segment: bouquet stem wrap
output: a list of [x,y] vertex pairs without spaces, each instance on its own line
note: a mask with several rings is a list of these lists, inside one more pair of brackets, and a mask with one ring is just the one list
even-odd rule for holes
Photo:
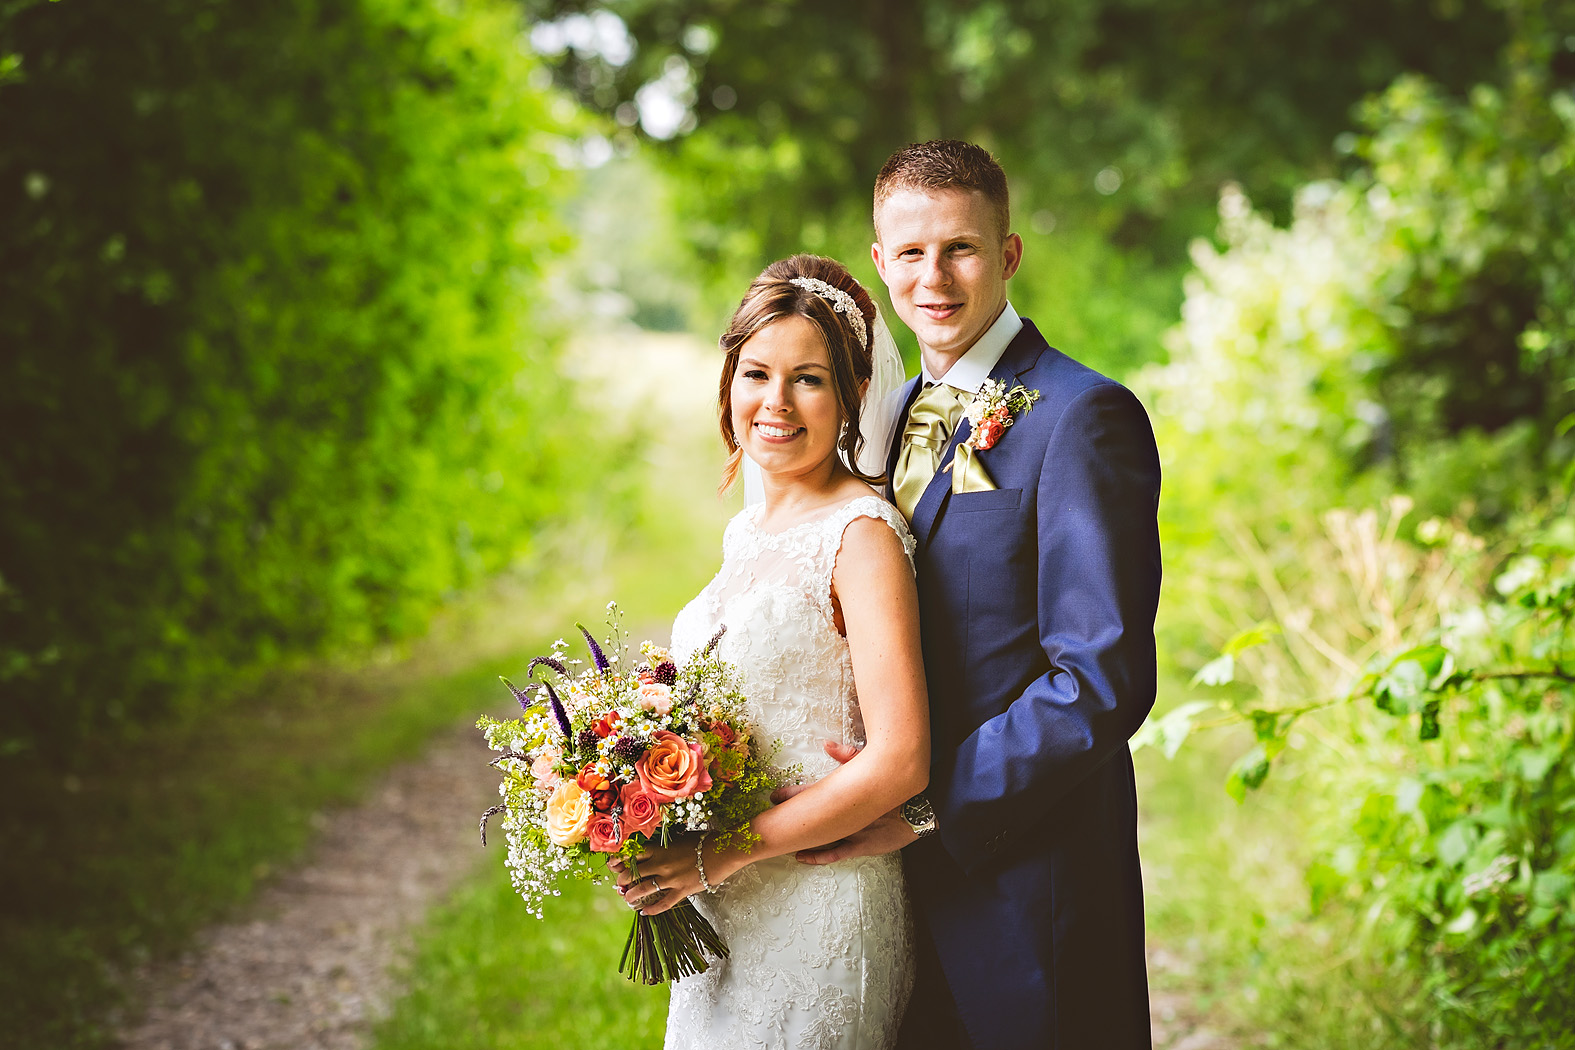
[[728,951],[719,934],[687,899],[667,911],[652,917],[636,914],[619,965],[620,972],[630,979],[648,985],[657,985],[707,971],[708,965],[705,953],[721,958],[728,957]]

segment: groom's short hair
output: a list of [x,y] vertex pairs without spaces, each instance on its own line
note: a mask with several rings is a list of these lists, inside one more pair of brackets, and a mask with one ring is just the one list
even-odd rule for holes
[[1010,207],[1006,174],[992,155],[982,147],[960,140],[942,139],[908,145],[892,154],[877,176],[874,187],[873,202],[878,235],[878,213],[881,206],[894,192],[903,189],[926,191],[956,189],[981,192],[996,211],[1000,237],[1005,237],[1010,232]]

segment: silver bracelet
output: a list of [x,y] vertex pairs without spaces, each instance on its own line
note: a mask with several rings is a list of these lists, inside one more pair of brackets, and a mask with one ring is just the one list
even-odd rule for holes
[[696,847],[696,866],[701,886],[707,894],[715,894],[719,888],[711,886],[707,880],[704,866],[703,853],[704,844],[709,831],[702,833]]

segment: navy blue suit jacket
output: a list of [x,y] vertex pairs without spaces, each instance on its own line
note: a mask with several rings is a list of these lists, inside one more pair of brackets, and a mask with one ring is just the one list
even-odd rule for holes
[[[1134,778],[1128,742],[1153,705],[1157,681],[1153,625],[1162,575],[1156,519],[1161,474],[1152,429],[1143,406],[1127,389],[1050,347],[1027,320],[990,377],[1038,390],[1041,396],[979,460],[998,487],[992,491],[952,494],[950,473],[938,472],[914,510],[918,587],[933,736],[931,797],[941,832],[903,851],[912,895],[926,922],[959,1014],[975,1047],[992,1049],[1125,1050],[1150,1047]],[[940,461],[971,432],[965,418]],[[910,406],[920,384],[916,378],[904,391]],[[900,432],[888,461],[895,468]]]

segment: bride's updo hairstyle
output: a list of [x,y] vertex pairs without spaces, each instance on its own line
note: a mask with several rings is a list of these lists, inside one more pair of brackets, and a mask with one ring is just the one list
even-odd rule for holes
[[[751,284],[719,342],[725,356],[719,383],[720,430],[729,454],[718,491],[725,493],[735,482],[744,458],[731,416],[731,386],[737,370],[742,346],[753,336],[779,319],[795,315],[805,318],[818,329],[827,349],[844,427],[837,444],[854,475],[873,485],[884,481],[884,475],[865,475],[857,467],[857,455],[863,440],[859,430],[862,385],[872,377],[871,342],[875,331],[876,306],[866,291],[839,262],[809,254],[799,254],[770,264]],[[864,341],[848,317],[834,309],[832,301],[810,289],[791,283],[796,277],[817,280],[849,294],[864,320]]]

